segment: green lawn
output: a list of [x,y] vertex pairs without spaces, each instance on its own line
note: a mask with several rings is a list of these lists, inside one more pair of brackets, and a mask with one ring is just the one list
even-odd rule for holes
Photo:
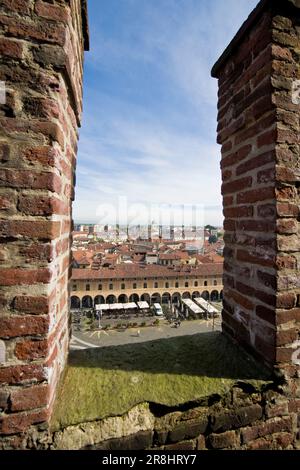
[[99,348],[71,352],[68,365],[59,392],[51,427],[56,430],[70,425],[123,414],[139,403],[152,402],[169,406],[174,406],[202,399],[213,394],[223,395],[235,384],[242,381],[251,384],[257,390],[271,380],[268,371],[257,364],[247,355],[220,333],[216,332],[198,334],[151,341],[144,343]]

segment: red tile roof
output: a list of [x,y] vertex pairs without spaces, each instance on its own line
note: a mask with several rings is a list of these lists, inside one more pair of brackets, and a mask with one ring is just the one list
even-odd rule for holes
[[135,278],[160,277],[164,278],[169,277],[192,277],[222,275],[223,271],[223,264],[219,263],[206,263],[208,264],[199,265],[195,267],[187,267],[187,266],[179,268],[171,269],[165,266],[153,265],[140,266],[135,264],[121,264],[117,265],[112,269],[102,267],[97,272],[90,269],[72,269],[72,280],[89,279],[91,280],[96,279],[108,279],[113,278],[117,279],[128,278]]

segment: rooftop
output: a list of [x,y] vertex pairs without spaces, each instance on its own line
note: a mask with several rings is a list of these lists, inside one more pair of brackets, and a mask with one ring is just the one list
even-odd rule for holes
[[101,268],[97,271],[90,269],[72,269],[72,280],[88,279],[133,278],[158,277],[178,277],[182,276],[189,277],[194,277],[210,275],[221,275],[223,272],[223,263],[207,263],[196,267],[184,267],[172,269],[164,266],[156,265],[149,265],[141,267],[141,266],[134,264],[122,264],[116,265],[113,269],[109,268]]

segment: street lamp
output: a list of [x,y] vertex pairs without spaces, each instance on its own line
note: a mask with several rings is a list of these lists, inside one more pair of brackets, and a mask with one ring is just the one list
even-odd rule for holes
[[102,314],[102,310],[100,308],[99,313],[99,321],[98,328],[101,329],[101,322],[100,324]]

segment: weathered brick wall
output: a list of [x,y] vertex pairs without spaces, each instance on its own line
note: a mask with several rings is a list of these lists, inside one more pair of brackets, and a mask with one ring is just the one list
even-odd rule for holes
[[248,391],[241,385],[234,388],[223,396],[214,395],[201,403],[174,409],[147,403],[141,404],[131,410],[125,415],[68,427],[60,431],[53,433],[49,448],[62,450],[76,449],[91,450],[143,450],[147,449],[162,450],[216,450],[220,449],[237,450],[245,450],[294,449],[296,427],[294,417],[290,412],[288,399],[278,392],[275,385],[263,391],[256,390]]
[[291,395],[299,396],[299,360],[300,302],[299,262],[300,258],[299,225],[299,100],[294,93],[300,82],[299,52],[300,44],[300,16],[299,3],[286,0],[269,1],[263,0],[213,69],[213,76],[219,78],[218,141],[222,146],[221,166],[223,183],[222,188],[225,223],[225,254],[224,277],[223,330],[270,365],[278,367],[288,377]]
[[299,224],[299,109],[300,101],[298,93],[300,75],[299,58],[300,36],[300,15],[299,2],[284,0],[269,1],[262,0],[213,69],[213,76],[219,78],[218,141],[222,146],[221,166],[223,183],[222,188],[225,223],[225,252],[224,275],[223,330],[258,357],[283,375],[284,381],[282,388],[289,402],[288,409],[295,425],[299,427],[300,395],[299,367],[300,297],[299,269],[300,251]]
[[85,3],[78,0],[54,0],[50,2],[38,0],[0,0],[0,80],[6,84],[6,102],[0,105],[0,278],[0,335],[2,352],[0,356],[0,440],[8,445],[23,447],[23,433],[27,431],[26,438],[33,436],[35,429],[45,429],[55,396],[56,386],[67,358],[69,339],[68,289],[72,216],[71,210],[74,188],[74,178],[78,133],[77,128],[80,123],[82,102],[83,48],[88,45],[85,11]]

